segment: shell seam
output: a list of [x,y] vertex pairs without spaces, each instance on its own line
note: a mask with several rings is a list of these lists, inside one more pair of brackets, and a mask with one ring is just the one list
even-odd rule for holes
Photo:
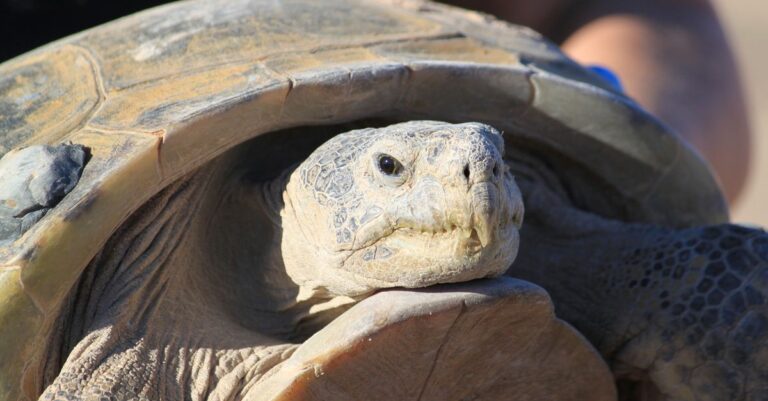
[[87,116],[82,119],[70,132],[71,133],[81,130],[90,123],[90,122],[102,108],[105,103],[106,95],[101,68],[92,52],[88,49],[80,45],[68,44],[67,47],[70,47],[83,56],[87,61],[91,71],[97,96],[97,103],[88,111]]
[[196,68],[186,69],[184,74],[175,74],[165,75],[137,82],[121,87],[112,89],[111,92],[117,92],[153,83],[174,76],[185,76],[207,71],[212,71],[220,67],[241,64],[259,63],[276,57],[294,54],[312,54],[321,53],[325,51],[357,48],[365,48],[382,45],[391,44],[421,40],[434,41],[448,39],[464,38],[467,36],[460,32],[448,32],[444,33],[423,35],[421,36],[416,35],[405,37],[397,37],[389,39],[383,39],[357,43],[349,43],[341,45],[328,45],[315,47],[299,48],[284,51],[280,51],[262,55],[254,58],[235,59],[219,63],[210,64]]

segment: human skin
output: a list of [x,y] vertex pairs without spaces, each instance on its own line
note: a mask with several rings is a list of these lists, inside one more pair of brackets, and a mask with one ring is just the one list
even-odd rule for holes
[[510,0],[448,0],[451,4],[487,12],[514,23],[530,26],[559,43],[567,54],[581,63],[607,66],[618,75],[627,94],[674,129],[703,155],[716,171],[729,203],[734,203],[743,187],[749,167],[750,133],[743,91],[735,61],[726,37],[710,2],[705,0],[541,0],[534,3]]

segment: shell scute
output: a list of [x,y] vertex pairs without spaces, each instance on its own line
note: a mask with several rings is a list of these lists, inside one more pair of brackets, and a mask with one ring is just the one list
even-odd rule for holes
[[32,55],[28,58],[0,65],[0,132],[2,136],[0,143],[0,155],[33,140],[37,144],[43,143],[52,144],[59,140],[73,130],[85,123],[101,102],[97,70],[87,52],[74,46],[64,46],[49,52]]

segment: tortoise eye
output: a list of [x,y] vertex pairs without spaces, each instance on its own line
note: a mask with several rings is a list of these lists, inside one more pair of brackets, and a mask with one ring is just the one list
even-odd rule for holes
[[390,155],[383,154],[378,157],[378,167],[383,174],[391,176],[396,176],[400,174],[402,170],[402,166],[400,162]]

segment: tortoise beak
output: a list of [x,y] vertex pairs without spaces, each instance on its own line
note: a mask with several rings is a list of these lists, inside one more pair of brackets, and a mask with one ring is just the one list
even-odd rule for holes
[[473,235],[476,235],[482,247],[487,246],[493,239],[495,231],[497,219],[497,211],[499,207],[499,200],[498,187],[493,183],[488,181],[484,181],[473,184],[470,190],[471,196],[472,219]]

